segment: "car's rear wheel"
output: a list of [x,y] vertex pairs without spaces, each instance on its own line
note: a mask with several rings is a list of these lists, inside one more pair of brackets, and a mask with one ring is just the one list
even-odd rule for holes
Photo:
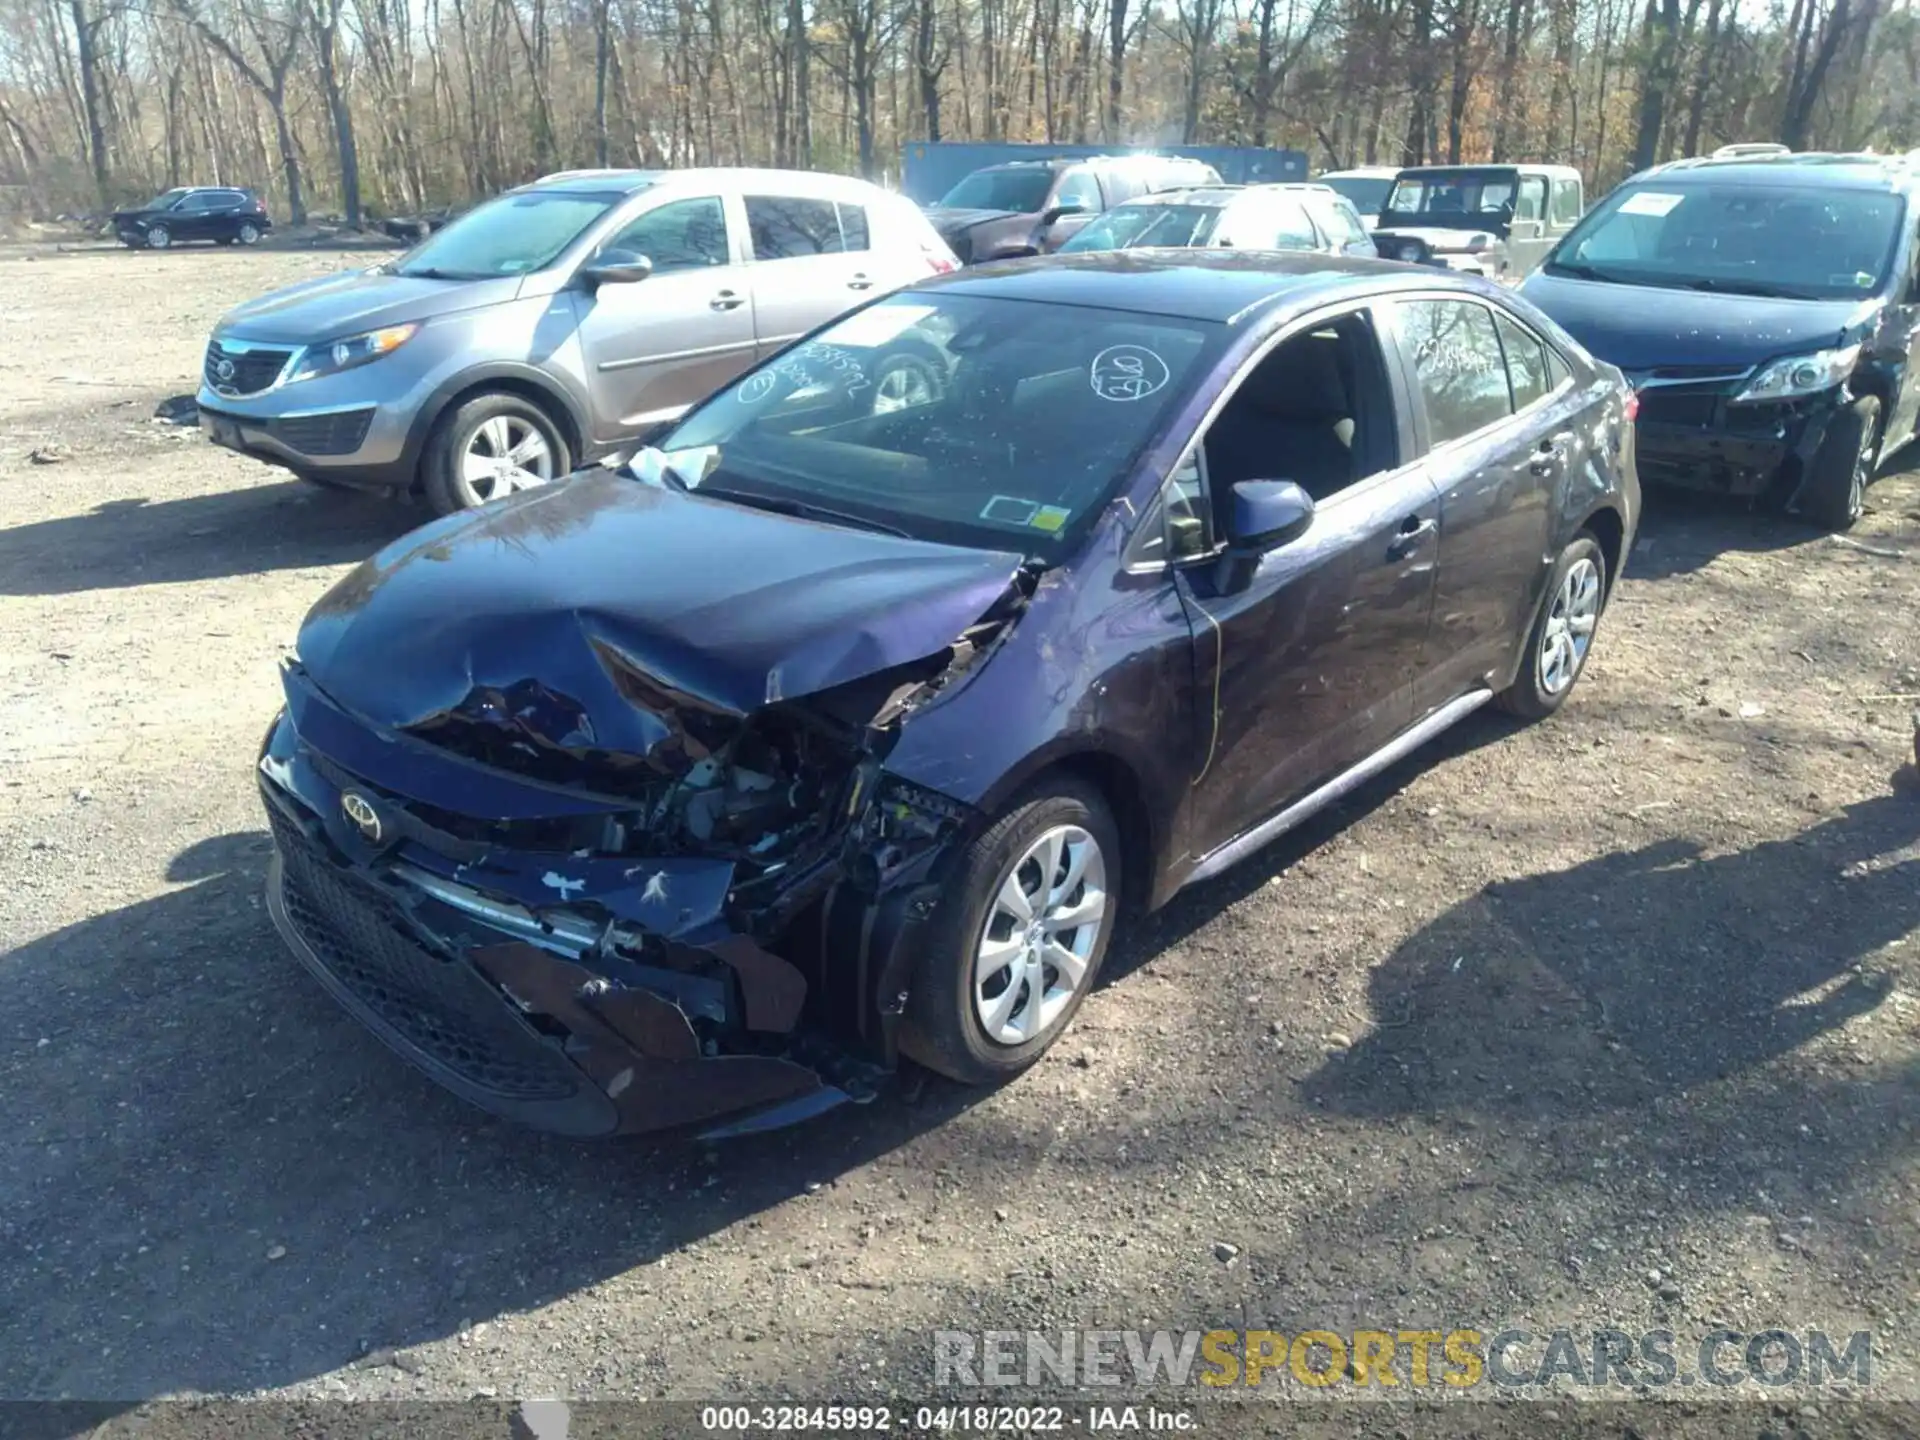
[[430,505],[441,515],[469,509],[519,491],[545,485],[564,477],[571,469],[570,450],[560,429],[540,406],[516,393],[490,392],[468,400],[440,423],[423,456],[421,486]]
[[1831,532],[1849,529],[1864,513],[1864,493],[1877,467],[1881,429],[1881,402],[1877,397],[1865,395],[1834,416],[1811,465],[1800,509],[1809,520]]
[[911,985],[899,1041],[903,1051],[921,1064],[964,1083],[985,1084],[1009,1078],[1031,1065],[1061,1035],[1096,980],[1119,914],[1122,859],[1119,836],[1107,806],[1095,789],[1071,777],[1060,777],[1016,803],[966,849],[933,924]]
[[152,225],[147,230],[145,239],[148,247],[157,250],[168,249],[172,241],[171,233],[165,225]]
[[1528,638],[1525,654],[1513,683],[1496,698],[1501,707],[1525,720],[1538,720],[1556,712],[1565,701],[1584,668],[1607,598],[1607,565],[1604,551],[1591,532],[1581,531],[1561,553],[1550,575],[1545,599]]
[[248,246],[256,244],[261,238],[261,231],[256,225],[250,222],[243,222],[238,228],[235,237],[240,244]]

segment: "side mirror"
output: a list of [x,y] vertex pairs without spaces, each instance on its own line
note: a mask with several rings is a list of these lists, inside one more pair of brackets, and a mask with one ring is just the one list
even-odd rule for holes
[[1051,226],[1064,217],[1090,213],[1087,206],[1077,203],[1067,203],[1049,207],[1042,215],[1042,225]]
[[1304,532],[1314,518],[1315,504],[1310,495],[1295,482],[1281,480],[1254,480],[1239,482],[1233,486],[1229,520],[1230,538],[1233,548],[1245,552],[1262,552],[1286,543]]
[[580,270],[579,277],[590,288],[597,288],[602,285],[638,283],[648,278],[653,270],[652,262],[647,257],[624,251],[606,251]]

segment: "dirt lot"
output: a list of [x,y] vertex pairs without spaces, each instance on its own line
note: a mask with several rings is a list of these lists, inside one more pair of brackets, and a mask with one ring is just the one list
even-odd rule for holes
[[471,1113],[388,1056],[281,952],[260,902],[266,845],[249,765],[278,695],[274,661],[330,579],[418,515],[313,490],[149,419],[156,400],[190,389],[206,331],[223,308],[265,287],[349,262],[337,254],[195,252],[0,257],[0,1028],[0,1397],[270,1394],[318,1397],[927,1395],[935,1327],[1599,1328],[1873,1329],[1879,1393],[1919,1397],[1920,805],[1910,767],[1920,668],[1920,476],[1882,481],[1852,545],[1718,506],[1656,501],[1583,687],[1560,719],[1527,731],[1479,721],[1231,876],[1187,895],[1123,947],[1054,1057],[998,1094],[925,1083],[799,1130],[714,1150],[575,1146],[528,1137]]

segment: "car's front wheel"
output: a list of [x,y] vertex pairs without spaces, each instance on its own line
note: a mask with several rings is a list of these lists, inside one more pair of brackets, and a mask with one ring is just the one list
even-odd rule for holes
[[1800,506],[1807,518],[1826,530],[1837,532],[1849,529],[1864,513],[1864,493],[1877,467],[1881,426],[1881,402],[1877,397],[1865,395],[1835,415],[1812,462]]
[[899,1042],[904,1052],[922,1064],[963,1083],[986,1084],[1009,1078],[1032,1064],[1064,1031],[1096,979],[1119,915],[1122,862],[1119,837],[1109,809],[1096,789],[1064,775],[1029,793],[967,847],[933,924],[911,985]]
[[157,250],[169,249],[172,239],[170,232],[165,225],[152,225],[147,230],[145,239],[148,247]]
[[551,483],[569,474],[572,462],[567,442],[551,418],[536,404],[518,394],[492,391],[469,400],[440,422],[422,457],[421,489],[435,512],[449,515],[519,491]]
[[1585,666],[1607,597],[1607,563],[1603,549],[1591,532],[1581,531],[1562,552],[1551,570],[1545,599],[1529,635],[1525,653],[1512,685],[1495,698],[1502,708],[1526,720],[1540,720],[1560,709]]

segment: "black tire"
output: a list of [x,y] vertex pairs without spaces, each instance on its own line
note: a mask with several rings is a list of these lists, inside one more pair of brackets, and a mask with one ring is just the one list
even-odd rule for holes
[[240,244],[246,246],[251,246],[258,243],[261,238],[261,230],[250,222],[242,222],[233,238]]
[[1800,510],[1809,521],[1830,532],[1846,531],[1859,519],[1864,509],[1864,493],[1877,467],[1881,427],[1881,401],[1876,397],[1866,395],[1835,415],[1812,462],[1801,495]]
[[[1536,721],[1556,713],[1571,693],[1591,653],[1591,647],[1611,592],[1604,550],[1591,532],[1583,530],[1564,548],[1551,571],[1539,611],[1527,637],[1524,653],[1512,684],[1495,697],[1498,706],[1526,721]],[[1565,617],[1564,596],[1569,576],[1585,563],[1593,567],[1598,586],[1592,627],[1586,633],[1586,645],[1572,656],[1571,673],[1557,686],[1548,677],[1560,673],[1548,660],[1549,635],[1557,633],[1556,621]]]
[[[913,975],[899,1035],[901,1051],[924,1066],[965,1084],[993,1084],[1013,1077],[1035,1062],[1065,1030],[1096,981],[1122,906],[1122,853],[1118,832],[1106,803],[1092,786],[1063,775],[1026,794],[969,845],[960,858]],[[1079,985],[1047,1027],[1025,1043],[1009,1044],[989,1038],[975,1007],[974,980],[978,946],[986,930],[994,897],[1028,847],[1056,826],[1075,825],[1092,837],[1104,862],[1106,901]]]
[[435,513],[445,515],[471,509],[493,497],[480,493],[461,476],[462,458],[482,426],[501,416],[538,429],[552,455],[551,480],[562,480],[572,469],[572,457],[564,432],[541,406],[516,393],[496,391],[474,396],[440,420],[422,455],[419,479],[422,494]]

